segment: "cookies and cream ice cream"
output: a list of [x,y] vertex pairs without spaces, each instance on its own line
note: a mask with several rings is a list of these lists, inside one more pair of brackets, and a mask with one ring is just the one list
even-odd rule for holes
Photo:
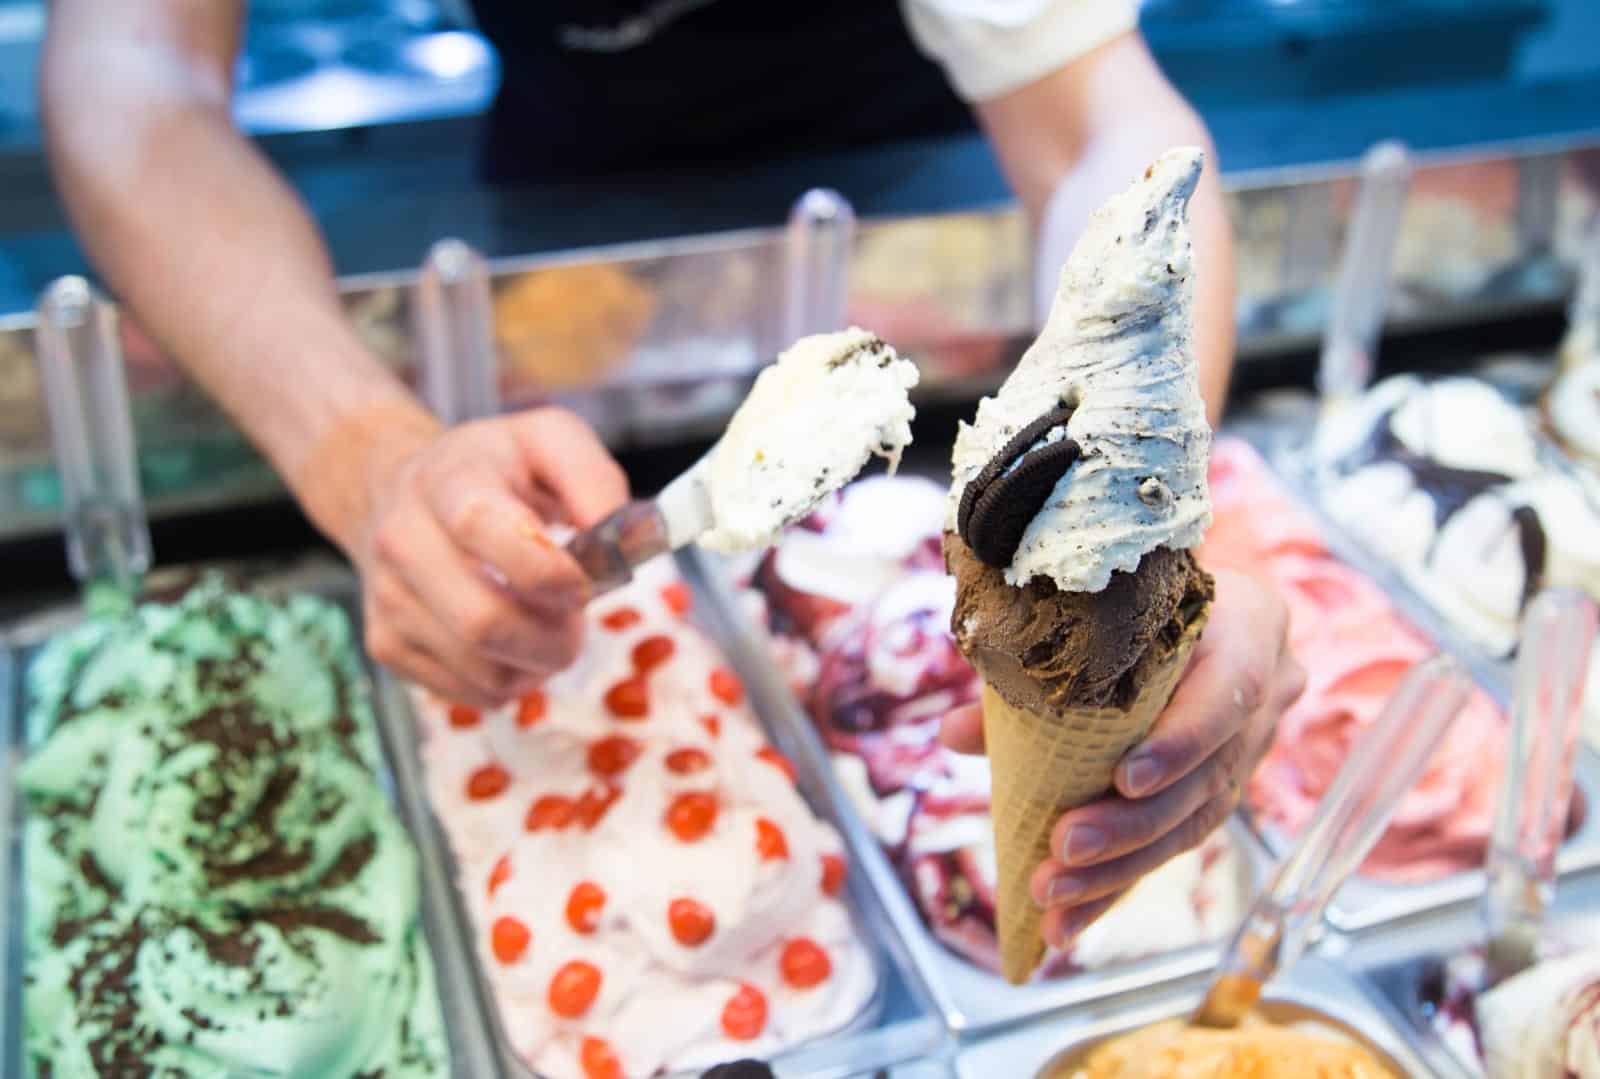
[[1476,1015],[1486,1074],[1491,1079],[1543,1079],[1550,1076],[1600,1076],[1600,951],[1591,949],[1568,957],[1543,961],[1477,998]]
[[1253,1016],[1236,1028],[1223,1030],[1190,1026],[1181,1020],[1171,1020],[1113,1038],[1092,1050],[1081,1064],[1061,1066],[1047,1070],[1043,1079],[1210,1079],[1225,1076],[1259,1079],[1401,1079],[1365,1048],[1333,1032],[1331,1028],[1301,1029],[1297,1026],[1276,1026]]
[[808,336],[786,350],[773,365],[763,370],[713,451],[705,483],[714,526],[698,540],[703,546],[724,551],[762,547],[859,472],[874,454],[887,458],[892,472],[911,436],[910,424],[915,412],[907,395],[918,379],[917,368],[877,337],[856,327],[841,332]]
[[839,1029],[859,1016],[876,989],[876,970],[843,899],[846,864],[841,838],[815,816],[793,783],[789,763],[765,743],[737,677],[708,640],[685,619],[690,593],[659,560],[643,567],[632,583],[589,606],[586,645],[576,664],[518,702],[488,712],[447,705],[417,691],[424,728],[422,755],[431,802],[455,853],[462,896],[476,928],[479,954],[512,1046],[542,1077],[646,1076],[763,1056]]
[[450,1068],[430,956],[421,932],[416,855],[378,780],[376,733],[347,621],[332,605],[303,595],[279,603],[228,592],[213,580],[172,605],[145,604],[125,620],[92,621],[51,642],[30,666],[28,727],[34,748],[18,777],[26,803],[23,1046],[30,1073],[42,1076],[208,1075],[438,1076]]
[[1028,521],[1014,554],[1003,568],[1005,583],[1019,587],[1044,576],[1065,592],[1098,592],[1106,587],[1113,572],[1134,572],[1144,556],[1160,547],[1181,551],[1197,545],[1210,518],[1204,472],[1210,438],[1191,342],[1193,256],[1186,205],[1199,179],[1204,155],[1194,148],[1165,153],[1134,185],[1094,213],[1064,268],[1046,326],[997,393],[980,402],[974,423],[962,425],[956,441],[945,531],[960,535],[960,508],[969,488],[1021,432],[1058,410],[1067,412],[1063,422],[1040,431],[1021,454],[1008,453],[1007,470],[1019,470],[1044,448],[1069,439],[1079,447],[1078,455]]
[[1471,638],[1498,654],[1514,649],[1522,606],[1542,587],[1565,585],[1600,596],[1600,505],[1583,483],[1544,460],[1529,417],[1494,388],[1474,378],[1454,377],[1427,382],[1407,374],[1379,382],[1353,408],[1330,417],[1318,432],[1317,451],[1322,464],[1324,504],[1339,523],[1398,567],[1414,587]]
[[[1348,409],[1324,418],[1316,442],[1324,507],[1346,530],[1400,571],[1408,583],[1465,637],[1495,655],[1508,655],[1515,650],[1523,606],[1543,587],[1571,587],[1600,598],[1600,482],[1558,461],[1539,441],[1531,416],[1487,383],[1467,376],[1426,381],[1404,374],[1380,381]],[[1587,737],[1600,741],[1600,680],[1590,678],[1585,712]]]
[[1214,584],[1189,553],[1211,519],[1205,469],[1210,438],[1191,339],[1192,251],[1186,208],[1201,175],[1204,154],[1193,148],[1170,151],[1093,215],[1062,271],[1059,290],[1044,329],[995,396],[980,402],[975,421],[958,432],[944,534],[945,563],[957,580],[954,638],[982,678],[985,744],[992,763],[1002,965],[1008,978],[1017,983],[1034,973],[1045,950],[1028,880],[1049,851],[1049,834],[1060,814],[1106,793],[1119,760],[1144,738],[1174,690],[1208,615]]

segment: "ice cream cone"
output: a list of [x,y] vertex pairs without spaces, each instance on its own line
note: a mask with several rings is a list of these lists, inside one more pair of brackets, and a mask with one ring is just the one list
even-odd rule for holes
[[1113,772],[1121,758],[1145,737],[1170,699],[1198,641],[1209,611],[1206,607],[1191,619],[1177,644],[1162,662],[1148,669],[1143,683],[1128,708],[1078,708],[1039,714],[1013,706],[987,681],[983,686],[984,736],[993,774],[992,811],[998,864],[997,919],[1003,973],[1014,985],[1027,981],[1041,962],[1045,948],[1040,932],[1041,912],[1030,894],[1030,879],[1036,867],[1048,856],[1051,831],[1062,813],[1097,798],[1111,788]]

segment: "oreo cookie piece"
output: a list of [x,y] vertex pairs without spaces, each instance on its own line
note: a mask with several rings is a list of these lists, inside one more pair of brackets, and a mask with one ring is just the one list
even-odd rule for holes
[[1068,437],[1029,453],[1031,447],[1055,428],[1067,424],[1074,408],[1064,405],[1041,416],[1018,431],[967,485],[957,511],[957,532],[983,563],[1002,569],[1011,563],[1029,523],[1043,508],[1056,484],[1082,453],[1078,444]]

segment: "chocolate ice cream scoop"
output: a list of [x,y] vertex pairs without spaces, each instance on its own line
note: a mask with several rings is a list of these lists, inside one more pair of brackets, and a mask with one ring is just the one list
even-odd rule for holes
[[1006,585],[1001,569],[985,564],[958,536],[945,535],[946,563],[958,582],[952,630],[961,649],[985,679],[1012,705],[1041,713],[1074,707],[1126,707],[1140,682],[1144,666],[1162,663],[1214,594],[1214,582],[1187,551],[1158,548],[1145,556],[1134,573],[1116,572],[1101,592],[1064,592],[1046,578],[1036,578],[1021,589]]

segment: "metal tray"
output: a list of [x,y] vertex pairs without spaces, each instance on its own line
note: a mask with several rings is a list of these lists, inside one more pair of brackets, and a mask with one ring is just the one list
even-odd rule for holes
[[[1323,507],[1296,445],[1282,427],[1264,426],[1247,434],[1291,496],[1312,516],[1331,555],[1371,579],[1385,593],[1398,612],[1438,648],[1459,658],[1480,686],[1503,711],[1509,708],[1512,694],[1512,665],[1458,633],[1405,581],[1401,574],[1341,528]],[[1393,884],[1358,875],[1351,877],[1330,906],[1327,919],[1338,930],[1354,932],[1475,898],[1483,892],[1484,874],[1480,868],[1421,884]],[[1600,868],[1600,822],[1591,810],[1578,830],[1565,841],[1558,856],[1558,870],[1564,877]],[[1576,755],[1575,784],[1592,807],[1600,795],[1600,754],[1585,744]],[[1257,835],[1276,856],[1285,854],[1292,839],[1270,828],[1257,828]]]
[[[857,859],[847,880],[849,905],[859,939],[869,950],[877,975],[877,989],[860,1014],[843,1029],[786,1050],[769,1061],[782,1079],[830,1079],[869,1073],[936,1055],[945,1045],[948,1036],[930,1012],[926,988],[916,980],[886,912]],[[452,920],[482,1022],[486,1025],[503,1073],[513,1079],[536,1079],[537,1073],[513,1051],[476,947],[469,943],[477,931],[454,883],[458,870],[448,838],[428,799],[418,747],[420,742],[415,713],[403,682],[382,671],[377,682],[387,738],[394,747],[402,818],[420,842],[426,878],[447,890],[442,906]],[[746,681],[747,695],[769,741],[795,764],[798,786],[811,808],[844,834],[841,794],[831,787],[771,708],[770,698],[760,690],[759,673],[748,668],[748,650],[735,635],[737,631],[709,599],[696,560],[686,556],[679,559],[679,570],[698,598],[693,617]],[[675,1079],[687,1079],[697,1073],[683,1072]]]
[[[713,557],[697,552],[687,556],[698,565],[710,599],[733,626],[743,654],[741,666],[752,694],[758,686],[812,770],[824,776],[835,800],[846,808],[841,826],[858,868],[871,880],[931,994],[939,1014],[950,1030],[964,1037],[1098,999],[1173,981],[1216,967],[1225,940],[1101,968],[1073,972],[1020,987],[950,951],[929,929],[887,855],[834,776],[831,757],[807,712],[791,693],[765,647],[766,631],[750,625],[738,602],[730,575]],[[1240,820],[1229,820],[1229,835],[1241,855],[1244,895],[1252,896],[1266,875],[1269,857]]]
[[[1387,947],[1363,947],[1352,952],[1350,958],[1356,966],[1369,966],[1363,975],[1374,991],[1375,1005],[1438,1074],[1456,1079],[1483,1079],[1483,1068],[1475,1055],[1468,1057],[1446,1041],[1432,1022],[1422,989],[1425,979],[1437,969],[1438,957],[1456,954],[1483,941],[1483,925],[1475,910],[1463,910],[1457,917],[1439,922],[1425,947],[1396,952]],[[1552,910],[1552,929],[1557,936],[1574,941],[1593,941],[1600,932],[1600,880],[1591,879],[1563,884]]]
[[[30,747],[26,730],[26,676],[29,665],[49,636],[82,622],[81,611],[75,606],[46,610],[0,630],[0,903],[0,979],[0,1074],[24,1075],[22,1006],[24,957],[23,940],[26,895],[23,832],[27,807],[16,787],[17,770]],[[419,841],[419,863],[423,868],[420,893],[420,917],[434,967],[453,1075],[462,1079],[498,1079],[501,1073],[487,1048],[479,1004],[471,995],[471,973],[461,959],[469,948],[448,910],[452,889],[425,871],[429,863]],[[337,604],[353,622],[355,640],[361,640],[358,595],[353,574],[342,566],[314,565],[250,580],[249,590],[270,595],[309,591]],[[385,759],[380,781],[397,810],[402,809],[393,744],[387,739],[381,699],[373,694],[379,740]],[[370,685],[374,669],[363,653],[359,661]],[[194,572],[187,569],[171,572],[181,577]]]
[[[1147,1024],[1185,1014],[1200,1002],[1205,982],[1196,979],[1155,999],[1109,1001],[1048,1024],[1031,1025],[978,1043],[962,1051],[956,1060],[959,1079],[989,1079],[1000,1075],[1022,1079],[1042,1076],[1049,1065],[1069,1063],[1080,1052],[1107,1038]],[[1360,983],[1328,961],[1310,956],[1271,983],[1260,1009],[1267,1017],[1284,1023],[1310,1019],[1337,1028],[1374,1053],[1399,1076],[1424,1077],[1436,1074],[1391,1025]]]

